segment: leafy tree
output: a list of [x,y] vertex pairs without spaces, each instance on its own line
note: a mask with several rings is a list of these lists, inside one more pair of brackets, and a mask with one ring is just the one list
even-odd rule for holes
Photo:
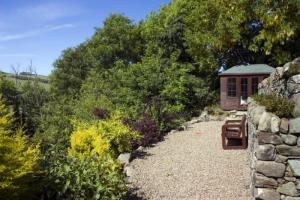
[[89,47],[88,51],[94,67],[100,69],[104,68],[107,69],[112,68],[117,61],[122,60],[126,66],[131,63],[134,63],[139,60],[142,53],[142,44],[139,29],[129,18],[124,16],[120,14],[111,14],[104,22],[102,28],[98,28],[93,36],[89,42]]
[[39,146],[32,146],[28,144],[28,141],[21,129],[19,129],[16,131],[12,131],[10,128],[13,121],[13,116],[11,112],[7,109],[1,96],[0,97],[0,164],[0,199],[13,199],[28,198],[32,198],[34,190],[32,186],[34,178],[38,171],[39,150]]
[[55,61],[53,73],[51,74],[49,84],[50,82],[50,87],[52,94],[60,96],[76,97],[80,89],[82,81],[84,80],[90,67],[90,65],[86,58],[86,53],[88,49],[87,44],[83,43],[78,46],[79,47],[73,48],[69,48],[64,51],[60,58]]
[[[205,60],[206,54],[210,55],[216,59],[221,64],[226,63],[230,57],[235,57],[235,63],[242,62],[262,62],[278,64],[282,64],[292,58],[296,53],[295,49],[287,49],[286,46],[292,39],[300,37],[298,33],[299,27],[299,16],[298,11],[300,7],[300,3],[296,0],[288,1],[275,1],[263,0],[251,1],[247,0],[229,1],[208,0],[204,1],[174,1],[178,6],[178,10],[189,10],[189,14],[184,17],[187,29],[186,32],[186,42],[188,50],[197,63],[204,59]],[[248,61],[241,53],[243,50],[252,55]]]

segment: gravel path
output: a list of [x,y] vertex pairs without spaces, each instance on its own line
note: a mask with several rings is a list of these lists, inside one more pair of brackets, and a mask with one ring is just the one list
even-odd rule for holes
[[145,155],[138,157],[131,162],[129,166],[132,170],[132,176],[128,178],[128,187],[135,191],[135,194],[142,199],[157,200],[231,200],[246,200],[250,199],[249,193],[250,173],[248,162],[248,155],[246,150],[229,150],[225,151],[222,149],[220,132],[223,122],[202,122],[191,125],[188,130],[170,134],[161,142],[150,148],[144,150]]

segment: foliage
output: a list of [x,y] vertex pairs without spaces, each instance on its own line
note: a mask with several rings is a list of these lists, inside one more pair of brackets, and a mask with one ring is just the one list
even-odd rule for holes
[[108,142],[104,140],[98,131],[98,127],[95,125],[89,125],[89,126],[85,124],[79,123],[70,137],[70,147],[68,152],[70,156],[82,158],[88,157],[93,155],[100,156],[101,156],[109,151],[109,147]]
[[25,82],[20,85],[10,80],[3,76],[4,77],[0,77],[0,92],[5,98],[5,103],[13,110],[14,114],[15,121],[14,126],[16,130],[17,125],[21,125],[24,126],[24,130],[27,135],[33,135],[38,127],[40,118],[41,109],[45,103],[49,101],[49,94],[48,92],[38,79],[33,78],[29,79]]
[[13,122],[12,113],[8,110],[4,104],[2,97],[0,95],[0,164],[0,198],[7,199],[32,198],[34,189],[31,186],[35,175],[37,174],[38,170],[39,150],[39,146],[32,146],[27,144],[28,142],[22,130],[18,129],[15,133],[10,128]]
[[[55,183],[55,187],[52,185],[48,186],[50,191],[47,195],[51,198],[62,199],[122,199],[126,191],[122,173],[121,173],[119,163],[113,159],[114,152],[111,152],[110,145],[117,145],[124,149],[129,148],[128,143],[126,140],[131,141],[132,139],[129,135],[134,132],[129,132],[124,125],[121,128],[120,123],[113,121],[113,124],[110,118],[109,122],[99,122],[91,124],[80,122],[75,122],[75,128],[70,137],[70,147],[68,150],[68,154],[64,156],[64,152],[60,157],[55,155],[56,159],[50,161],[50,166],[48,171],[48,175],[51,183]],[[108,125],[112,125],[112,127],[104,128]],[[102,131],[110,131],[107,133]]]
[[253,99],[261,105],[265,106],[267,111],[274,113],[276,115],[281,118],[285,117],[286,118],[290,118],[292,115],[293,109],[293,105],[289,102],[287,98],[281,97],[279,97],[275,95],[255,95],[257,96],[253,96]]
[[73,130],[73,126],[71,121],[74,115],[73,110],[74,103],[68,99],[63,98],[59,99],[53,99],[42,107],[39,127],[34,136],[34,140],[38,143],[40,143],[41,147],[43,153],[47,152],[54,144],[55,148],[61,150],[66,149],[69,145],[69,139],[70,135]]
[[120,154],[125,152],[129,152],[132,150],[132,146],[131,141],[139,138],[139,134],[134,131],[130,130],[128,126],[124,125],[121,121],[121,117],[119,113],[116,113],[109,119],[103,121],[99,121],[96,125],[97,125],[97,132],[101,135],[103,139],[107,140],[109,144],[109,146],[114,156],[115,155],[116,156]]
[[280,65],[290,60],[298,54],[296,49],[293,48],[289,43],[299,38],[299,12],[300,4],[298,0],[287,1],[274,1],[264,0],[256,1],[242,0],[232,1],[228,0],[222,1],[214,0],[196,1],[198,0],[186,1],[177,0],[173,2],[177,7],[178,12],[188,11],[188,14],[183,17],[187,28],[186,33],[186,42],[188,50],[195,60],[202,63],[212,57],[219,60],[221,64],[231,65],[237,62],[243,63],[248,62],[253,63],[260,62],[278,64]]
[[125,124],[131,128],[133,130],[137,132],[141,135],[141,138],[133,141],[133,147],[136,148],[139,146],[143,146],[145,147],[162,140],[163,136],[162,135],[159,131],[159,129],[156,124],[149,116],[145,114],[140,120],[136,121],[135,121],[125,118],[122,120],[124,124]]
[[102,199],[100,200],[121,199],[125,195],[126,189],[123,177],[119,170],[119,164],[110,157],[108,156],[103,156],[99,157],[95,156],[87,157],[82,159],[75,157],[66,156],[59,159],[54,160],[51,165],[49,174],[50,182],[48,194],[48,198],[53,199]]
[[55,61],[54,66],[54,72],[50,75],[49,80],[50,88],[51,92],[56,96],[61,96],[76,97],[80,89],[82,82],[85,78],[88,72],[89,68],[89,62],[85,61],[86,56],[85,56],[87,49],[87,45],[84,43],[75,48],[69,48],[63,51],[63,53],[60,58]]

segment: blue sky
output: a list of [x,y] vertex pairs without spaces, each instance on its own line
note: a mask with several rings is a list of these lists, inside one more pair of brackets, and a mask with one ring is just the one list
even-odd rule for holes
[[33,67],[37,73],[47,75],[51,73],[53,63],[60,55],[62,51],[68,47],[75,46],[89,38],[94,32],[94,27],[101,27],[104,19],[112,13],[123,13],[131,19],[137,22],[144,18],[152,11],[157,11],[161,5],[168,3],[171,0],[0,0],[0,71],[12,72],[12,66],[20,72],[27,70],[32,59]]

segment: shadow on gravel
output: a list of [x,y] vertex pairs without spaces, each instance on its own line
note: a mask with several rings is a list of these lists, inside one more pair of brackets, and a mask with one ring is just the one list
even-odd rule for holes
[[134,159],[145,159],[147,157],[153,155],[149,153],[144,151],[134,151],[132,154],[132,159],[131,157],[132,161]]
[[146,198],[138,196],[137,194],[138,188],[130,188],[127,192],[126,197],[125,195],[125,200],[147,200]]

